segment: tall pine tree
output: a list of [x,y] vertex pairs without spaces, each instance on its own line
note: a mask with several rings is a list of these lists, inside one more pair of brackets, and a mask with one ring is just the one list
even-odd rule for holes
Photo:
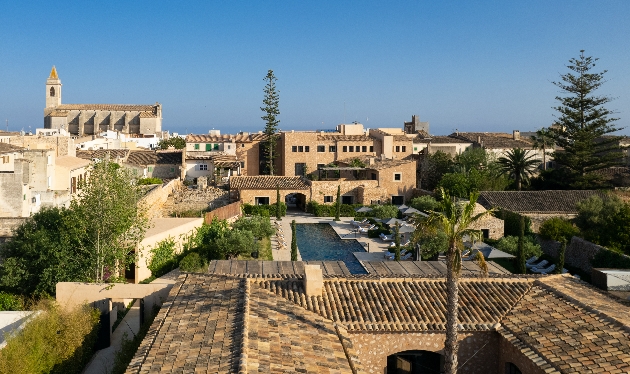
[[266,123],[264,131],[266,138],[263,144],[265,160],[265,172],[270,175],[274,175],[274,160],[277,156],[274,152],[278,138],[277,134],[279,121],[276,117],[280,114],[279,109],[279,91],[276,90],[275,82],[277,79],[274,74],[273,70],[269,70],[264,80],[267,82],[264,88],[264,97],[263,101],[264,107],[259,108],[266,114],[261,117]]
[[561,167],[560,173],[566,174],[564,178],[569,188],[585,189],[597,187],[601,179],[594,172],[619,164],[623,157],[619,144],[621,137],[607,135],[622,129],[615,127],[614,122],[619,119],[610,116],[614,113],[603,106],[612,100],[606,96],[598,96],[593,93],[605,82],[604,75],[607,71],[593,72],[597,58],[587,57],[582,49],[579,57],[570,59],[568,67],[571,71],[561,76],[561,82],[552,82],[567,95],[555,97],[561,104],[553,108],[560,113],[551,129],[551,135],[557,145],[563,149],[554,151],[554,159]]

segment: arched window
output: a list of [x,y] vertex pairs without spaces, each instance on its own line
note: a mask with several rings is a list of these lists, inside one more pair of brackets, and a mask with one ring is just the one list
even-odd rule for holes
[[508,362],[507,361],[506,366],[505,374],[522,374],[521,372],[516,365],[510,362]]
[[55,96],[55,89],[56,88],[52,87],[50,89],[50,96],[53,97]]

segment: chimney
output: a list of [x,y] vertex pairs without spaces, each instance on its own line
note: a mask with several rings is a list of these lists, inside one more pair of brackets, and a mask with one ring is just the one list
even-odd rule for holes
[[374,165],[375,163],[375,158],[371,157],[369,159],[369,165]]
[[477,136],[477,143],[480,144],[481,144],[481,137],[479,136]]
[[520,131],[518,130],[514,130],[513,133],[513,139],[516,140],[520,140]]
[[307,297],[316,296],[322,296],[323,290],[323,274],[320,265],[305,265],[304,284],[305,293]]

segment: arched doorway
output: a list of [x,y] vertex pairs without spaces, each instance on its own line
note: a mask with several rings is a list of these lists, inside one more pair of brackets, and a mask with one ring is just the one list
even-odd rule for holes
[[435,352],[419,350],[413,350],[411,351],[406,351],[393,354],[387,357],[387,374],[438,374],[443,372],[444,360],[442,355]]
[[305,211],[306,209],[306,195],[298,192],[294,192],[296,193],[291,193],[286,195],[285,200],[285,205],[286,203],[288,209],[295,208]]

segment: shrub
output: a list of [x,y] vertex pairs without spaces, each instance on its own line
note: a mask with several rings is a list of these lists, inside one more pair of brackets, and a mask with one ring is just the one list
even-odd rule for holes
[[231,225],[234,229],[252,232],[255,238],[262,238],[264,237],[269,238],[273,234],[275,230],[271,225],[269,218],[264,216],[254,216],[250,217],[241,217]]
[[431,196],[422,196],[411,199],[409,203],[410,206],[421,211],[434,211],[438,208],[439,204],[436,199]]
[[38,304],[37,309],[43,310],[40,314],[32,319],[23,329],[7,339],[7,344],[0,352],[0,373],[19,373],[23,374],[56,373],[80,373],[91,357],[96,340],[98,330],[100,314],[97,310],[90,308],[86,305],[70,311],[64,310],[52,300],[44,300]]
[[196,252],[190,252],[180,261],[179,266],[181,271],[188,272],[194,272],[199,271],[203,269],[207,266],[207,262]]
[[553,217],[543,222],[539,230],[539,233],[541,237],[552,240],[559,241],[563,238],[565,238],[567,242],[570,242],[572,237],[579,235],[579,229],[576,227],[569,221],[560,217]]
[[[520,218],[521,216],[517,213],[500,209],[495,215],[500,219],[504,220],[504,236],[520,236]],[[531,220],[528,216],[524,216],[524,224],[525,222],[524,234],[532,234],[533,232],[531,228]]]
[[175,250],[176,248],[175,241],[170,237],[157,243],[156,247],[150,250],[151,255],[151,259],[148,265],[148,268],[154,277],[159,277],[169,272],[178,266],[177,265]]
[[23,301],[21,297],[4,292],[0,292],[0,311],[19,311],[23,310],[24,304],[23,306]]
[[626,269],[630,268],[630,257],[617,252],[606,249],[598,251],[593,259],[591,264],[593,268],[605,268]]
[[[318,217],[335,217],[336,213],[337,204],[335,203],[330,205],[324,204],[320,204],[314,201],[307,202],[306,211]],[[364,206],[360,204],[340,204],[340,217],[365,217],[369,215],[373,215],[372,212],[366,213],[357,213],[356,210],[357,209]]]
[[[523,250],[526,259],[535,256],[540,257],[542,254],[541,246],[539,245],[534,236],[526,235],[523,241]],[[500,250],[516,256],[518,256],[518,236],[507,236],[500,239],[496,244],[496,248]]]
[[399,212],[398,207],[397,207],[393,205],[377,205],[372,208],[371,215],[379,219],[394,218],[398,217]]
[[162,179],[158,178],[142,178],[137,181],[138,186],[139,185],[148,185],[161,184],[163,183]]
[[[277,204],[269,205],[261,205],[243,204],[242,208],[244,214],[251,215],[257,215],[261,216],[266,217],[276,216]],[[286,216],[287,207],[285,203],[281,201],[280,206],[281,212],[280,216]]]

